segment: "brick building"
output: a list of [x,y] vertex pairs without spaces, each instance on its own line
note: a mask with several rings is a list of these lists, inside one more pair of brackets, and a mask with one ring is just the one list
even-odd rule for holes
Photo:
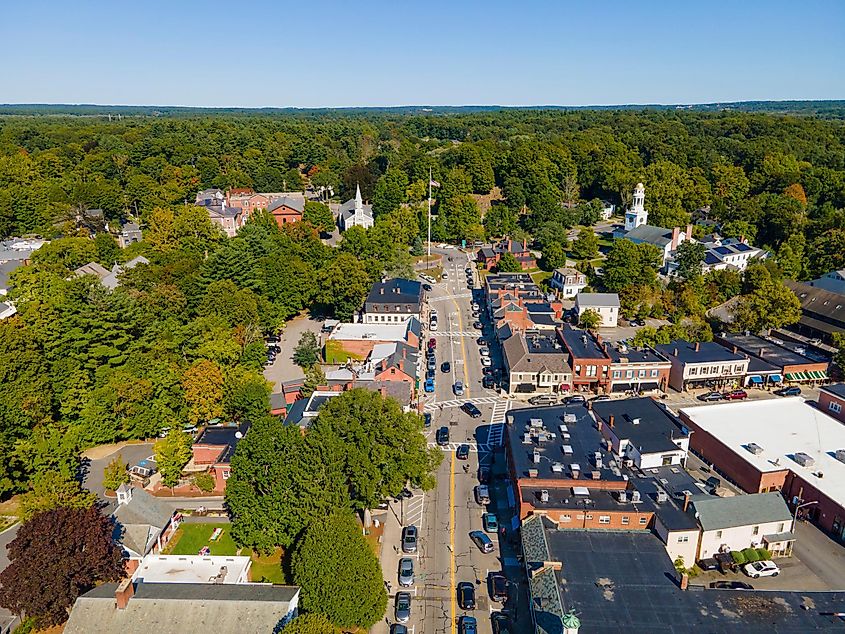
[[214,492],[221,495],[225,490],[226,483],[231,473],[231,458],[240,439],[244,437],[248,431],[250,424],[239,425],[211,425],[204,428],[192,446],[192,460],[189,464],[192,470],[202,469],[208,471],[214,478],[215,483]]
[[820,389],[819,398],[819,409],[843,423],[845,423],[845,384],[838,383],[825,386]]
[[575,329],[567,325],[558,330],[558,335],[566,349],[569,356],[568,360],[572,370],[573,390],[584,391],[592,390],[600,393],[609,391],[610,385],[610,373],[611,359],[602,344],[601,337],[584,330]]
[[671,367],[671,363],[666,357],[649,347],[637,348],[630,347],[622,343],[614,345],[604,343],[605,351],[611,360],[610,372],[611,392],[619,392],[630,390],[640,392],[655,390],[665,391],[668,386]]
[[506,253],[512,254],[520,264],[521,268],[525,270],[537,268],[537,264],[535,259],[528,248],[526,239],[520,242],[508,238],[495,245],[488,247],[483,247],[477,251],[477,260],[485,269],[489,271],[495,268],[502,256]]

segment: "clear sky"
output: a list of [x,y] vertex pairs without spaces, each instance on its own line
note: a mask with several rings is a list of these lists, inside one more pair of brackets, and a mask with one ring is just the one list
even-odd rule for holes
[[5,0],[0,11],[0,103],[75,103],[261,107],[303,107],[496,104],[501,105],[578,105],[638,103],[696,103],[720,101],[845,98],[845,0],[668,0],[664,2],[599,0],[374,1],[364,0],[242,0],[237,2],[214,0]]

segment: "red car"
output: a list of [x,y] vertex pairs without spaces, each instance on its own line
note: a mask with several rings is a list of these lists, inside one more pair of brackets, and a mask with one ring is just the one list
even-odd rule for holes
[[436,349],[436,339],[434,338],[430,338],[428,342],[428,350],[432,350]]
[[737,389],[730,392],[724,394],[723,397],[726,400],[742,400],[747,398],[748,396],[747,392],[741,389]]

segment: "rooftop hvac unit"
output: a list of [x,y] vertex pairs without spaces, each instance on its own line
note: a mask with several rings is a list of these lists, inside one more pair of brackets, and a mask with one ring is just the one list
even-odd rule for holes
[[563,433],[562,436],[562,440],[567,441],[568,441],[571,439],[571,435],[568,433]]
[[591,473],[591,476],[593,480],[600,480],[601,478],[601,472],[597,470],[593,470]]
[[628,499],[627,491],[623,490],[618,492],[617,498],[620,503],[625,503],[629,500]]
[[574,454],[573,449],[571,445],[563,445],[562,448],[563,454],[566,456],[570,456]]
[[533,428],[542,428],[543,426],[543,420],[538,418],[531,418],[529,422],[530,422],[530,426]]
[[755,443],[749,443],[746,447],[748,451],[755,455],[761,455],[763,452],[763,448]]
[[634,503],[638,503],[641,501],[640,492],[637,490],[633,490],[631,494],[631,501]]
[[573,424],[577,422],[577,416],[574,414],[569,414],[569,413],[564,415],[564,422],[568,424]]
[[532,459],[535,464],[539,463],[540,461],[540,454],[538,451],[534,451],[532,455]]
[[632,419],[632,423],[635,425],[639,425],[640,423],[640,419],[639,417]]
[[839,461],[845,463],[845,449],[839,449],[835,451],[835,458]]
[[540,491],[540,501],[544,503],[548,503],[549,499],[549,494],[548,490],[544,489]]
[[527,432],[523,434],[523,444],[531,444],[532,440],[531,439],[531,434]]
[[631,468],[633,465],[633,459],[629,458],[625,458],[623,462],[623,466],[627,468]]
[[574,463],[570,465],[570,467],[573,479],[574,478],[578,478],[580,473],[580,465]]
[[537,478],[539,474],[538,470],[536,469],[528,469],[528,474],[529,478]]
[[668,500],[668,496],[666,492],[662,490],[658,490],[656,496],[656,501],[659,503],[663,503],[667,501]]
[[814,465],[815,461],[813,457],[803,452],[799,452],[794,455],[794,461],[800,465],[804,467],[810,467]]
[[553,463],[552,468],[551,468],[554,473],[563,473],[564,469],[564,467],[562,463]]
[[561,425],[559,426],[559,430],[561,433],[565,433],[569,431],[567,425]]
[[545,442],[548,438],[547,439],[547,434],[544,432],[539,432],[537,435],[537,443],[541,443]]

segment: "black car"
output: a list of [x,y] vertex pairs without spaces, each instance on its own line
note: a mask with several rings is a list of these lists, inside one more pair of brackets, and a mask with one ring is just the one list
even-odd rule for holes
[[710,583],[710,588],[715,589],[745,590],[754,590],[753,586],[747,583],[739,581],[716,581]]
[[477,321],[473,323],[473,328],[477,330],[481,330],[483,327],[482,323],[479,321]]
[[583,395],[572,395],[564,399],[564,403],[568,405],[573,405],[586,404],[587,400]]
[[488,344],[487,343],[484,337],[479,337],[477,340],[477,344],[480,346],[485,346]]
[[473,610],[476,608],[475,587],[473,583],[469,582],[460,582],[457,587],[457,593],[458,603],[461,609],[466,610]]
[[461,410],[468,414],[473,418],[478,418],[481,416],[481,412],[473,403],[467,402],[461,405]]
[[408,630],[406,625],[401,624],[391,624],[390,634],[408,634]]
[[449,437],[450,435],[448,427],[442,426],[437,430],[436,435],[436,441],[438,445],[445,445],[449,443]]
[[497,612],[492,614],[491,615],[491,621],[493,634],[512,634],[510,619],[504,614]]
[[503,602],[507,600],[508,596],[508,582],[506,577],[501,573],[490,573],[488,580],[489,584],[489,590],[492,600],[498,602]]
[[450,362],[446,361],[441,364],[441,372],[446,373],[450,373],[451,371],[451,366]]
[[718,561],[714,558],[706,558],[698,561],[697,564],[700,569],[704,571],[712,571],[719,570],[720,567]]
[[469,445],[465,444],[461,444],[456,451],[456,458],[461,460],[465,460],[469,458],[470,449]]
[[430,412],[425,412],[424,415],[424,427],[426,428],[430,428],[432,423],[432,416]]
[[495,387],[495,380],[491,375],[485,374],[482,379],[482,386],[487,389],[491,389]]
[[801,388],[797,386],[788,386],[775,391],[774,394],[781,396],[797,396],[801,394]]
[[423,284],[423,289],[426,291],[432,291],[432,287],[430,284],[426,283]]
[[436,374],[435,370],[429,368],[426,372],[426,379],[430,379],[434,380],[436,378]]

